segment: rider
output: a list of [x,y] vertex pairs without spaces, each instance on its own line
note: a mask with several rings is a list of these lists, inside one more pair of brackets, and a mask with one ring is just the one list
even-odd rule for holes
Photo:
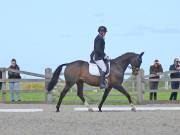
[[98,66],[100,70],[100,87],[101,89],[106,88],[105,80],[105,76],[106,70],[107,70],[106,65],[104,61],[106,59],[108,59],[108,57],[105,53],[104,51],[105,49],[105,42],[104,38],[106,34],[107,30],[108,29],[104,26],[100,26],[98,29],[98,33],[99,33],[96,37],[94,41],[94,49],[91,55],[91,59],[93,59],[93,60]]

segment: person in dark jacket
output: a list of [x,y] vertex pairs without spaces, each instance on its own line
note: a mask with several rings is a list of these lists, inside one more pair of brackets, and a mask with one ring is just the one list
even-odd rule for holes
[[91,54],[91,59],[93,59],[93,61],[97,64],[100,69],[100,87],[101,89],[106,88],[105,80],[105,76],[106,70],[107,70],[106,65],[104,61],[106,59],[108,59],[108,57],[105,53],[105,42],[104,38],[106,34],[107,30],[108,29],[104,26],[100,26],[98,29],[98,33],[99,33],[96,37],[94,41],[94,49],[92,53]]
[[[159,79],[160,77],[160,76],[156,74],[164,71],[163,70],[162,66],[159,62],[159,60],[155,60],[153,65],[150,66],[150,74],[153,75],[157,75],[153,77],[150,77],[150,79]],[[157,81],[152,81],[154,82],[150,82],[150,100],[157,100],[157,91],[159,82]]]
[[[2,72],[0,70],[0,79],[2,79]],[[2,88],[2,82],[0,82],[0,91]]]
[[[15,101],[14,96],[14,90],[16,90],[17,101],[21,101],[20,98],[19,91],[20,89],[19,82],[11,82],[10,80],[9,86],[10,90],[10,94],[11,102],[14,102]],[[16,72],[9,71],[8,74],[8,78],[11,79],[21,79],[21,77],[19,73],[14,73]],[[12,59],[11,62],[11,66],[8,68],[16,70],[20,70],[19,66],[17,64],[15,59]]]
[[[170,74],[170,78],[173,79],[175,79],[180,78],[180,60],[177,58],[174,59],[174,64],[170,66],[169,70],[172,71],[178,71],[174,73],[172,73]],[[170,100],[177,100],[177,95],[178,93],[177,92],[179,88],[180,84],[180,82],[178,81],[172,81],[171,83],[171,87],[173,91],[172,92],[170,96]]]

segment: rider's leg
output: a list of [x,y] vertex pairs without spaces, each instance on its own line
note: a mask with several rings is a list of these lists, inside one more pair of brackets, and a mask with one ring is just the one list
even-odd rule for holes
[[106,88],[105,79],[106,66],[103,60],[97,60],[96,63],[99,67],[100,69],[100,87],[101,89]]
[[106,72],[100,71],[100,89],[102,89],[106,88],[105,77],[105,73]]

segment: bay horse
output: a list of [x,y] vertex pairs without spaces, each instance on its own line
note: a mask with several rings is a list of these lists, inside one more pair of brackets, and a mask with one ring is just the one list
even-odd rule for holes
[[[83,95],[83,84],[85,83],[90,85],[93,86],[99,87],[99,81],[100,81],[98,76],[94,76],[89,73],[89,63],[81,60],[79,60],[71,63],[67,63],[65,64],[59,65],[53,74],[53,76],[48,86],[47,90],[50,92],[58,82],[60,73],[61,73],[63,66],[66,66],[64,73],[65,81],[65,86],[60,95],[58,102],[56,106],[56,111],[59,112],[59,109],[63,99],[72,86],[76,84],[77,86],[77,94],[84,104],[84,105],[89,106],[89,104],[88,104]],[[129,94],[122,85],[125,71],[130,63],[131,67],[133,76],[134,75],[138,75],[138,72],[140,68],[142,61],[142,57],[144,53],[138,54],[131,52],[122,55],[114,59],[110,60],[111,67],[110,68],[110,74],[107,79],[108,80],[107,87],[104,92],[102,99],[98,107],[98,108],[101,113],[102,109],[101,110],[102,106],[112,88],[116,89],[117,90],[126,96],[132,108],[131,109],[132,111],[136,111],[135,106],[134,106],[130,95]],[[93,110],[89,107],[89,111],[90,109],[91,111]]]

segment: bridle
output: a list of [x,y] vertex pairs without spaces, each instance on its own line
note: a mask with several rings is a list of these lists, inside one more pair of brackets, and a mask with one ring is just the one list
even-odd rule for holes
[[133,71],[133,72],[138,71],[139,71],[139,67],[133,66],[129,66],[127,67]]
[[[132,69],[133,74],[134,73],[139,71],[140,70],[139,66],[128,66],[128,68]],[[142,59],[138,57],[138,59],[142,64]]]

